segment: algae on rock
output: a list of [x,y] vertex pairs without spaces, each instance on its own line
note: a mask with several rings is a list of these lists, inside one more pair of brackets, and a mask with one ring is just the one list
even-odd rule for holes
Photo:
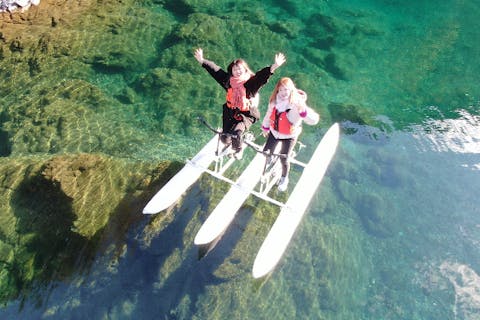
[[0,181],[0,273],[1,303],[27,293],[38,283],[67,278],[77,272],[88,266],[98,249],[99,244],[116,245],[115,241],[123,238],[130,225],[142,217],[141,208],[154,191],[153,187],[170,177],[178,166],[170,166],[168,162],[159,165],[123,160],[97,154],[70,154],[44,158],[7,158],[0,165],[0,171],[3,177]]

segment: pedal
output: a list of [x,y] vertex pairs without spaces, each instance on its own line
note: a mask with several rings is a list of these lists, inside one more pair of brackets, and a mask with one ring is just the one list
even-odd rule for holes
[[252,135],[254,134],[250,132],[246,132],[243,137],[244,139],[245,140],[249,142],[253,142],[255,139],[254,135]]

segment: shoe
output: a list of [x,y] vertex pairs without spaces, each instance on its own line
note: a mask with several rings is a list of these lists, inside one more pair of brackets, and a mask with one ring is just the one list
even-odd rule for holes
[[283,192],[287,190],[289,180],[288,177],[281,177],[279,181],[278,188],[279,191]]
[[235,159],[240,160],[242,159],[243,155],[243,148],[241,149],[236,151],[234,154]]

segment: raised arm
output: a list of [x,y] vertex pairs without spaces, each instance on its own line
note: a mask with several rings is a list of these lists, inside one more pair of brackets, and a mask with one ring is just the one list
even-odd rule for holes
[[208,66],[216,72],[220,70],[220,67],[213,62],[204,58],[203,51],[203,49],[201,48],[197,48],[194,53],[194,56],[197,61],[202,65],[204,64]]
[[303,115],[306,111],[307,106],[306,102],[308,97],[306,92],[302,90],[298,89],[294,97],[294,104],[296,107],[300,115],[303,116]]
[[194,56],[197,61],[201,64],[203,64],[204,59],[203,56],[203,49],[201,48],[197,48],[194,53]]
[[286,59],[284,54],[282,53],[277,53],[275,56],[275,60],[274,64],[271,65],[270,70],[272,74],[278,67],[279,67],[285,63]]
[[301,121],[303,121],[309,125],[314,125],[318,123],[320,117],[318,113],[313,109],[306,104],[307,99],[307,95],[305,91],[298,89],[295,95],[292,104],[296,107],[291,109],[287,116],[290,122],[296,125],[300,125]]

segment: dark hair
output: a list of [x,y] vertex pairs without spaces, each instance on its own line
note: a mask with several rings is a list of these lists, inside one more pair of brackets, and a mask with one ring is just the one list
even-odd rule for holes
[[245,60],[241,59],[236,59],[229,64],[227,69],[229,74],[232,75],[232,70],[233,66],[237,65],[241,65],[242,66],[246,69],[247,72],[253,75],[254,74],[249,67]]

